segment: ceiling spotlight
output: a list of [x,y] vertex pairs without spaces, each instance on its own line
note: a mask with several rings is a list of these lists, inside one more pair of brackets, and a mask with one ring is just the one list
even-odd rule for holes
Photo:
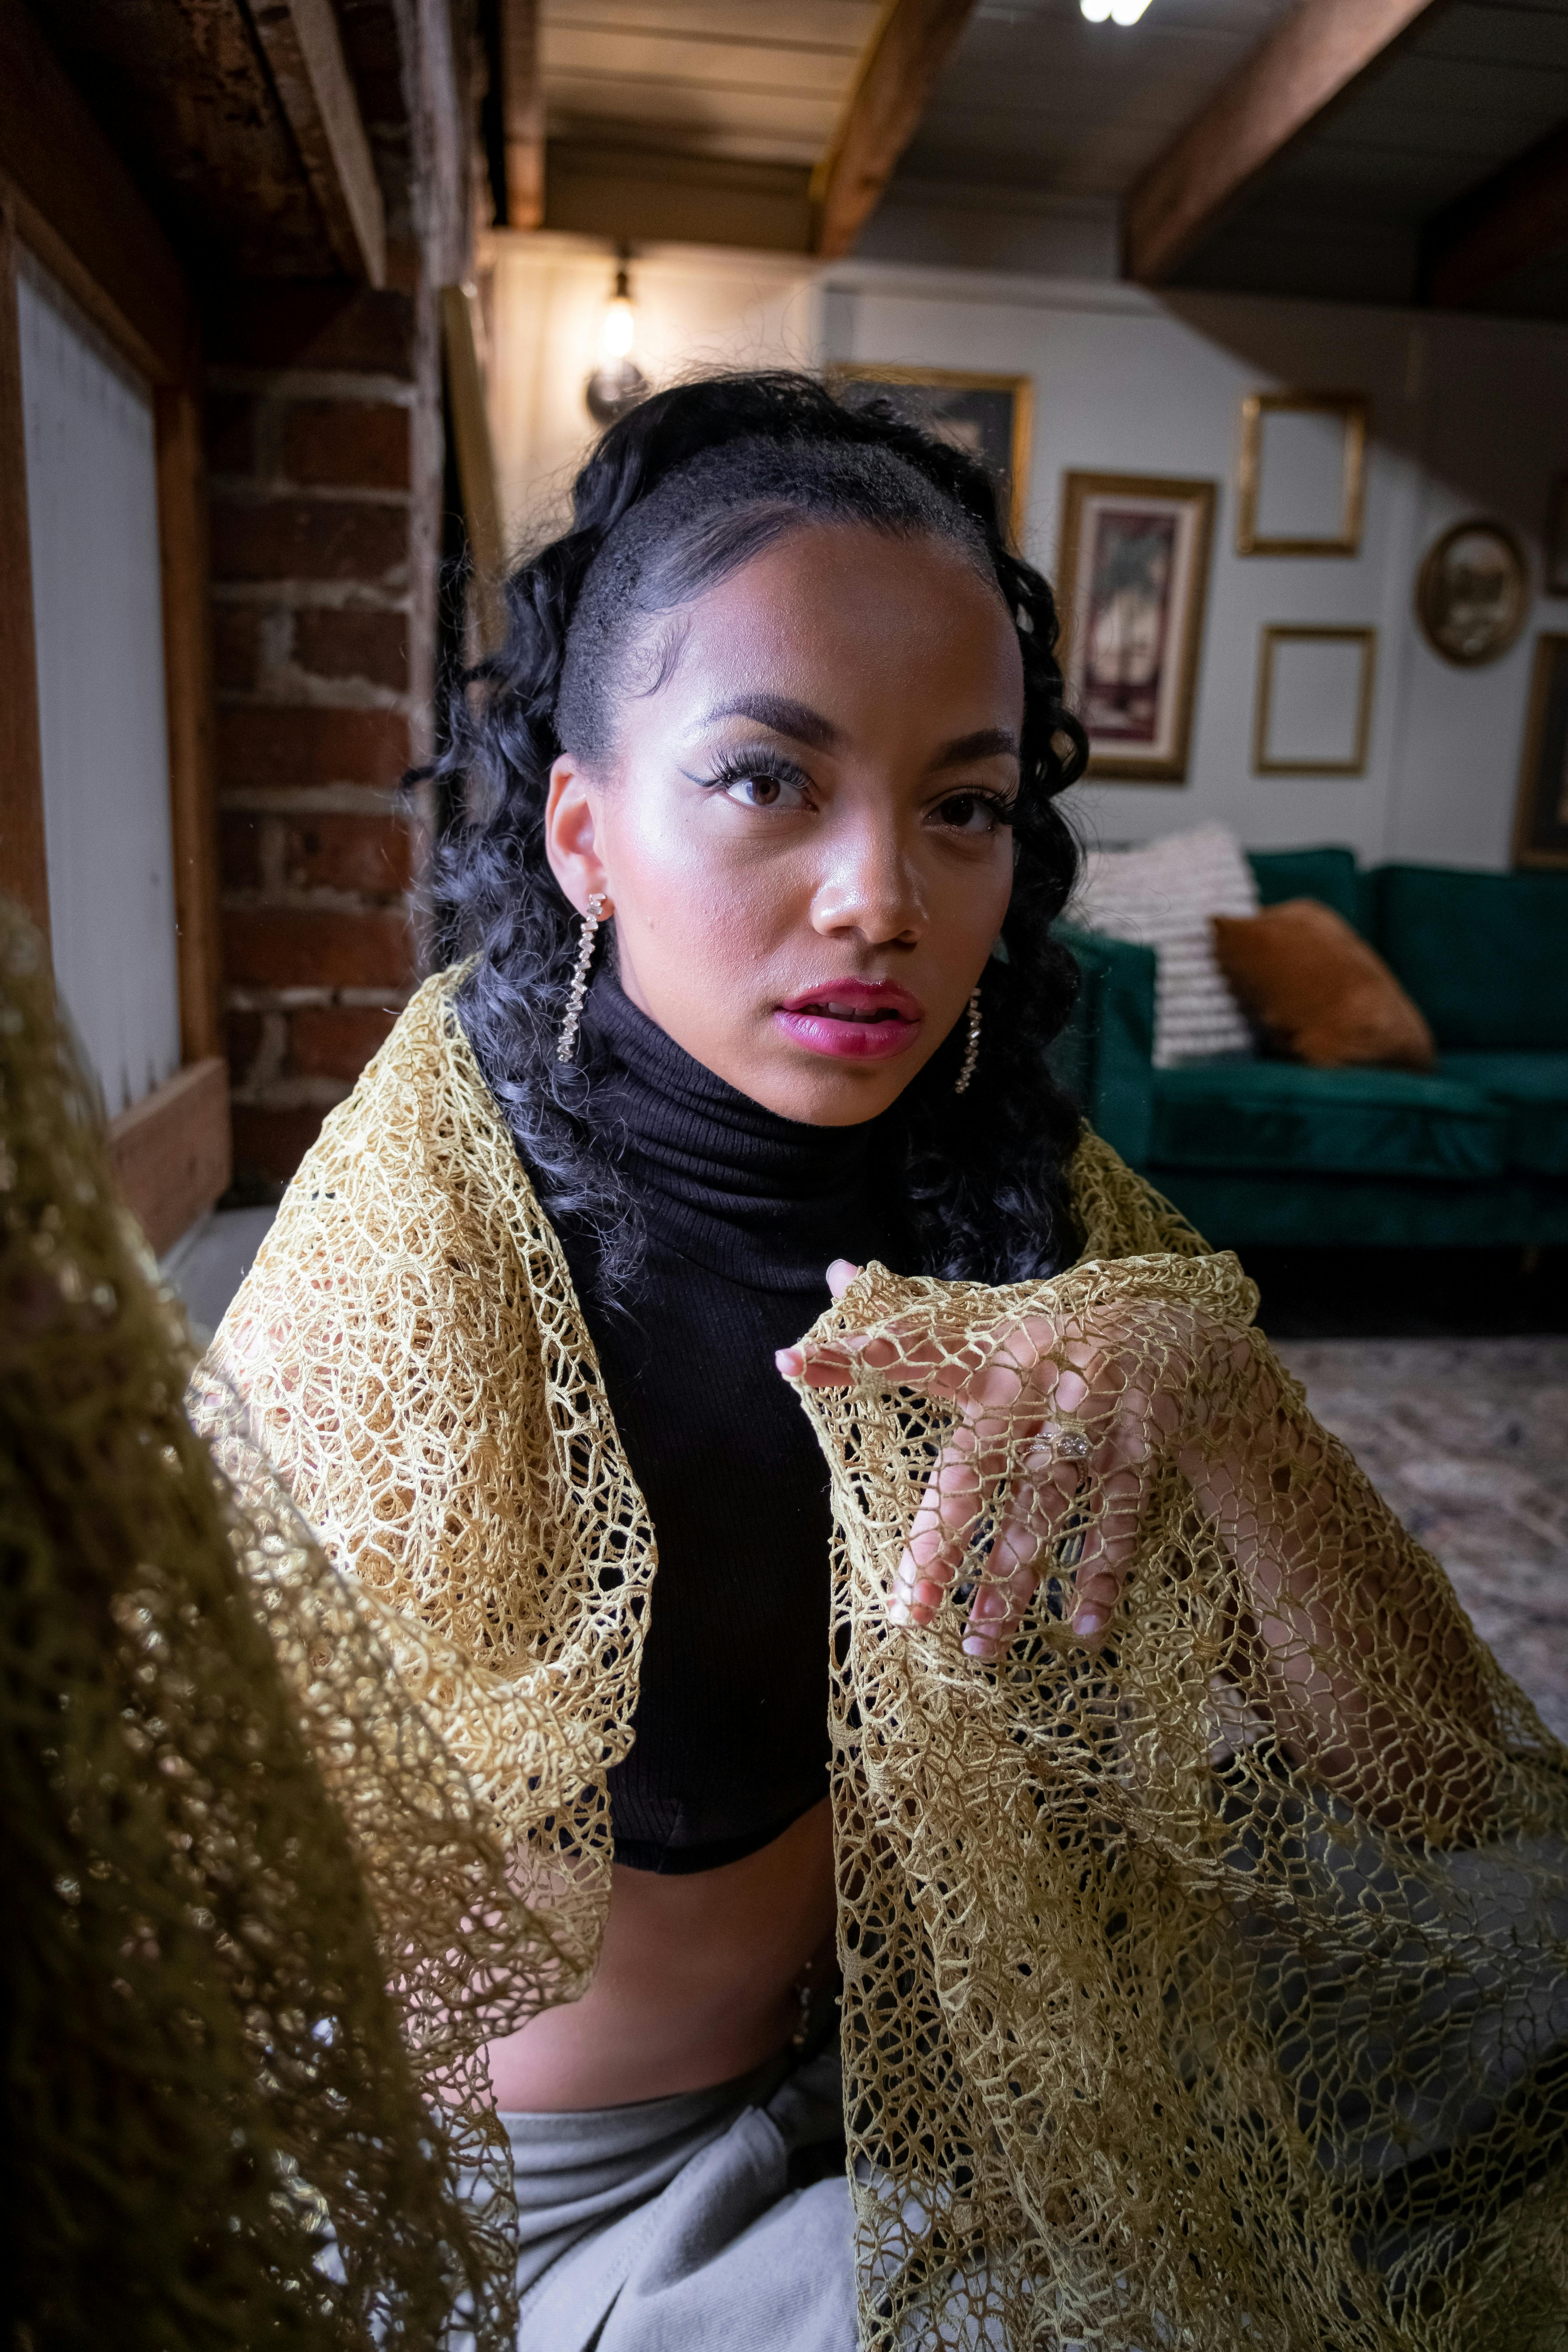
[[1150,0],[1080,0],[1080,10],[1083,16],[1091,23],[1113,22],[1120,26],[1130,26],[1138,22],[1150,4]]

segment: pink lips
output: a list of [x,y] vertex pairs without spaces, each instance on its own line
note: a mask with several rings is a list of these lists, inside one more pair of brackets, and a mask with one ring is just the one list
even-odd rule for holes
[[921,1035],[926,1013],[920,1000],[896,983],[888,981],[835,980],[800,992],[774,1010],[773,1020],[791,1041],[814,1053],[835,1057],[861,1060],[886,1060],[906,1051]]

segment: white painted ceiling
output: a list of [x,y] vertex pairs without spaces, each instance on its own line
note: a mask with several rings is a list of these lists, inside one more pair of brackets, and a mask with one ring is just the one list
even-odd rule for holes
[[940,84],[898,174],[900,181],[1017,187],[1067,194],[1111,196],[1121,194],[1228,75],[1300,0],[1153,0],[1136,26],[1088,23],[1075,0],[982,0]]
[[[1568,0],[1436,0],[1374,66],[1272,163],[1182,267],[1183,283],[1385,301],[1418,300],[1432,225],[1568,119]],[[1105,217],[1113,239],[1116,202],[1300,0],[1152,0],[1136,26],[1088,23],[1077,0],[980,0],[868,233],[868,249],[926,254],[952,226],[980,215]],[[790,222],[772,241],[805,236],[805,174],[825,152],[878,12],[876,0],[542,0],[547,123],[557,155],[575,142],[607,168],[636,158],[700,158],[721,173],[737,164],[782,168],[796,181]],[[1568,316],[1568,254],[1559,253],[1497,291],[1499,307]],[[1042,267],[1016,257],[978,267]]]
[[876,0],[543,0],[542,40],[548,136],[604,144],[620,142],[669,153],[811,166],[829,142],[854,68],[877,16]]

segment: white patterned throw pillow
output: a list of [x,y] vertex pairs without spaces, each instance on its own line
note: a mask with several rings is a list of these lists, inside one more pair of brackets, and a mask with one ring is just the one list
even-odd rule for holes
[[1255,877],[1237,839],[1223,824],[1210,824],[1128,850],[1087,850],[1081,879],[1066,918],[1081,928],[1153,948],[1158,955],[1153,1063],[1158,1067],[1224,1055],[1252,1053],[1254,1035],[1217,963],[1208,921],[1212,915],[1248,917],[1259,911]]

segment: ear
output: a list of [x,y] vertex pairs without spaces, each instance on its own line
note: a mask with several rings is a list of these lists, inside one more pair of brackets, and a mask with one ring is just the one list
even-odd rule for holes
[[544,823],[545,849],[549,864],[567,898],[580,913],[586,913],[589,896],[599,895],[605,898],[605,916],[613,913],[609,881],[597,850],[596,793],[587,775],[569,753],[556,759],[551,772]]

